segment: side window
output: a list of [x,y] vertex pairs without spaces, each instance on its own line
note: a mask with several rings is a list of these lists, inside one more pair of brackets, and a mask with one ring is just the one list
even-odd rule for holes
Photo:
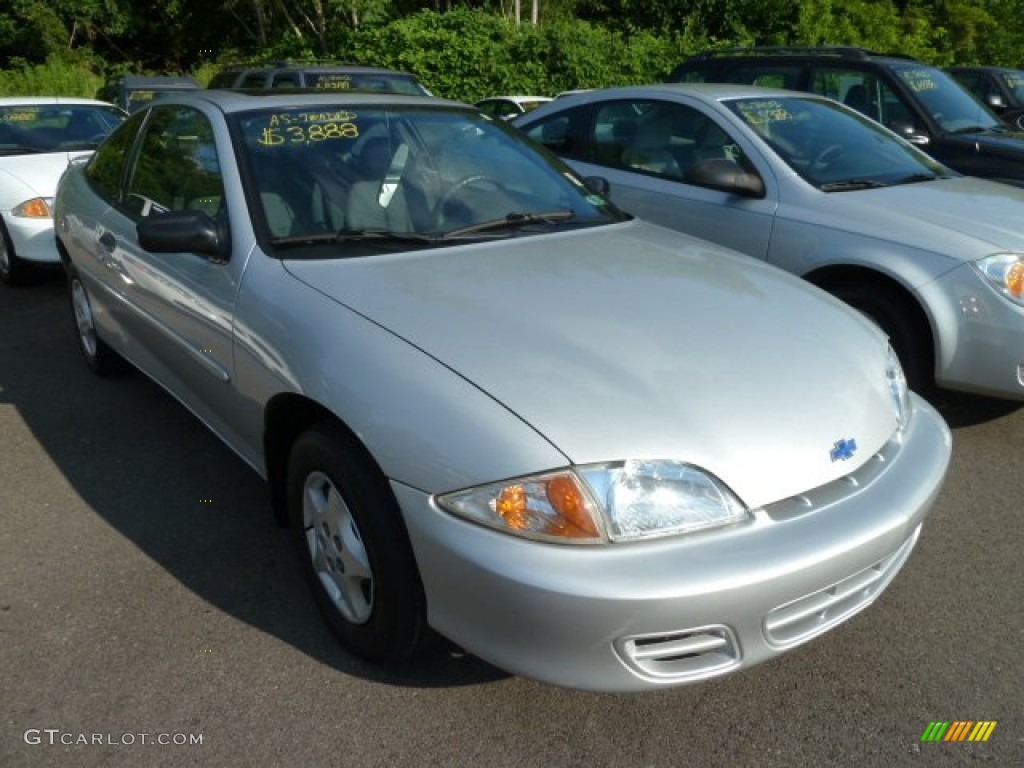
[[138,156],[126,189],[124,204],[130,214],[140,218],[159,212],[173,210],[200,210],[214,217],[222,211],[223,185],[212,129],[206,117],[196,110],[188,107],[170,106],[152,109],[152,118],[145,127]]
[[250,72],[244,76],[238,87],[245,89],[256,89],[264,87],[264,83],[266,79],[266,75],[262,72]]
[[740,149],[727,132],[698,110],[678,103],[652,100],[607,102],[595,110],[591,145],[596,163],[683,181],[688,171],[695,163],[710,159],[725,159],[740,163],[744,162]]
[[127,155],[130,150],[140,126],[144,119],[144,113],[139,112],[128,119],[107,139],[91,158],[85,170],[85,175],[90,183],[100,196],[112,203],[118,201]]
[[741,65],[729,69],[724,79],[726,82],[752,85],[764,87],[782,88],[796,90],[800,89],[802,66],[798,64],[788,64],[778,63],[770,65],[746,66]]
[[586,107],[580,107],[565,113],[553,116],[537,122],[530,126],[526,131],[526,135],[533,140],[541,144],[559,156],[581,159],[578,137],[580,133],[580,125],[586,114]]
[[271,88],[297,88],[301,86],[300,78],[298,72],[290,71],[276,73],[273,77],[271,84]]
[[680,180],[697,159],[698,142],[698,127],[705,118],[697,111],[673,101],[634,100],[605,102],[594,114],[594,129],[590,144],[594,149],[596,163]]
[[901,133],[906,133],[908,126],[916,132],[924,132],[925,128],[914,119],[912,111],[904,104],[902,97],[882,79],[870,71],[829,67],[821,67],[815,70],[811,90],[840,102]]

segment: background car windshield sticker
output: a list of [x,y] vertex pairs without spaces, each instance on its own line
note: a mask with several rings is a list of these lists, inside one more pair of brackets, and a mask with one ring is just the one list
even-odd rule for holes
[[324,74],[317,77],[315,84],[315,88],[319,89],[336,90],[348,90],[352,88],[352,79],[350,75],[338,73],[339,74]]
[[260,131],[258,143],[264,146],[301,145],[341,139],[356,139],[359,135],[356,114],[348,111],[335,112],[288,112],[271,114]]
[[1006,74],[1004,78],[1006,85],[1012,90],[1017,91],[1023,87],[1024,87],[1024,76],[1020,75]]
[[30,107],[16,107],[18,108],[3,110],[0,114],[0,122],[5,123],[25,123],[37,121],[40,117],[41,109]]
[[780,101],[774,100],[740,101],[739,109],[747,123],[759,130],[766,128],[772,123],[793,121],[793,116]]
[[935,90],[939,87],[933,76],[933,73],[928,70],[918,69],[907,69],[899,72],[901,78],[910,88],[916,92],[920,92],[930,90]]
[[830,452],[830,457],[832,462],[848,460],[853,457],[857,449],[856,439],[841,439],[836,442]]

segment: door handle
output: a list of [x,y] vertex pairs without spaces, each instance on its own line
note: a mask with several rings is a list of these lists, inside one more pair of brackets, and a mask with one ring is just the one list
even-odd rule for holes
[[99,243],[108,251],[113,251],[116,245],[116,239],[112,233],[106,230],[99,238]]

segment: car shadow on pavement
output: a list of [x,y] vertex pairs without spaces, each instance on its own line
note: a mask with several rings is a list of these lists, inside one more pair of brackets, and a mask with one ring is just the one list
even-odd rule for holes
[[[62,476],[85,505],[196,596],[221,611],[279,639],[343,673],[390,685],[430,688],[475,685],[510,676],[441,639],[416,661],[384,668],[363,662],[342,651],[320,618],[302,576],[288,532],[275,524],[263,481],[185,409],[149,379],[135,371],[105,380],[88,372],[77,349],[62,274],[54,273],[16,290],[0,284],[0,408],[12,407],[44,454],[37,477],[6,477],[0,465],[0,481],[26,484],[26,494],[47,494],[47,484]],[[17,448],[36,451],[36,447],[2,436],[3,452]],[[73,577],[73,563],[66,563],[67,577]]]
[[958,392],[940,390],[929,394],[928,399],[944,418],[951,428],[968,427],[985,423],[1002,418],[1021,409],[1024,403]]

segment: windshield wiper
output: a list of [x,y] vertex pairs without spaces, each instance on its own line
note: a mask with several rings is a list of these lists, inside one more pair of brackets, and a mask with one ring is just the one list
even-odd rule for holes
[[446,240],[490,230],[516,228],[533,224],[554,224],[572,219],[576,214],[570,210],[559,210],[541,213],[519,212],[511,212],[502,218],[482,222],[453,230],[442,235],[441,239]]
[[822,184],[819,188],[824,192],[837,192],[881,188],[888,186],[887,184],[876,180],[864,179],[849,179],[845,180]]
[[909,175],[900,179],[893,184],[901,185],[922,182],[933,181],[941,177],[937,175],[929,173],[918,173]]
[[273,239],[272,243],[276,246],[285,246],[309,244],[334,243],[352,241],[388,241],[406,243],[434,243],[438,241],[439,237],[412,232],[397,232],[388,230],[342,229],[336,232],[295,235]]

